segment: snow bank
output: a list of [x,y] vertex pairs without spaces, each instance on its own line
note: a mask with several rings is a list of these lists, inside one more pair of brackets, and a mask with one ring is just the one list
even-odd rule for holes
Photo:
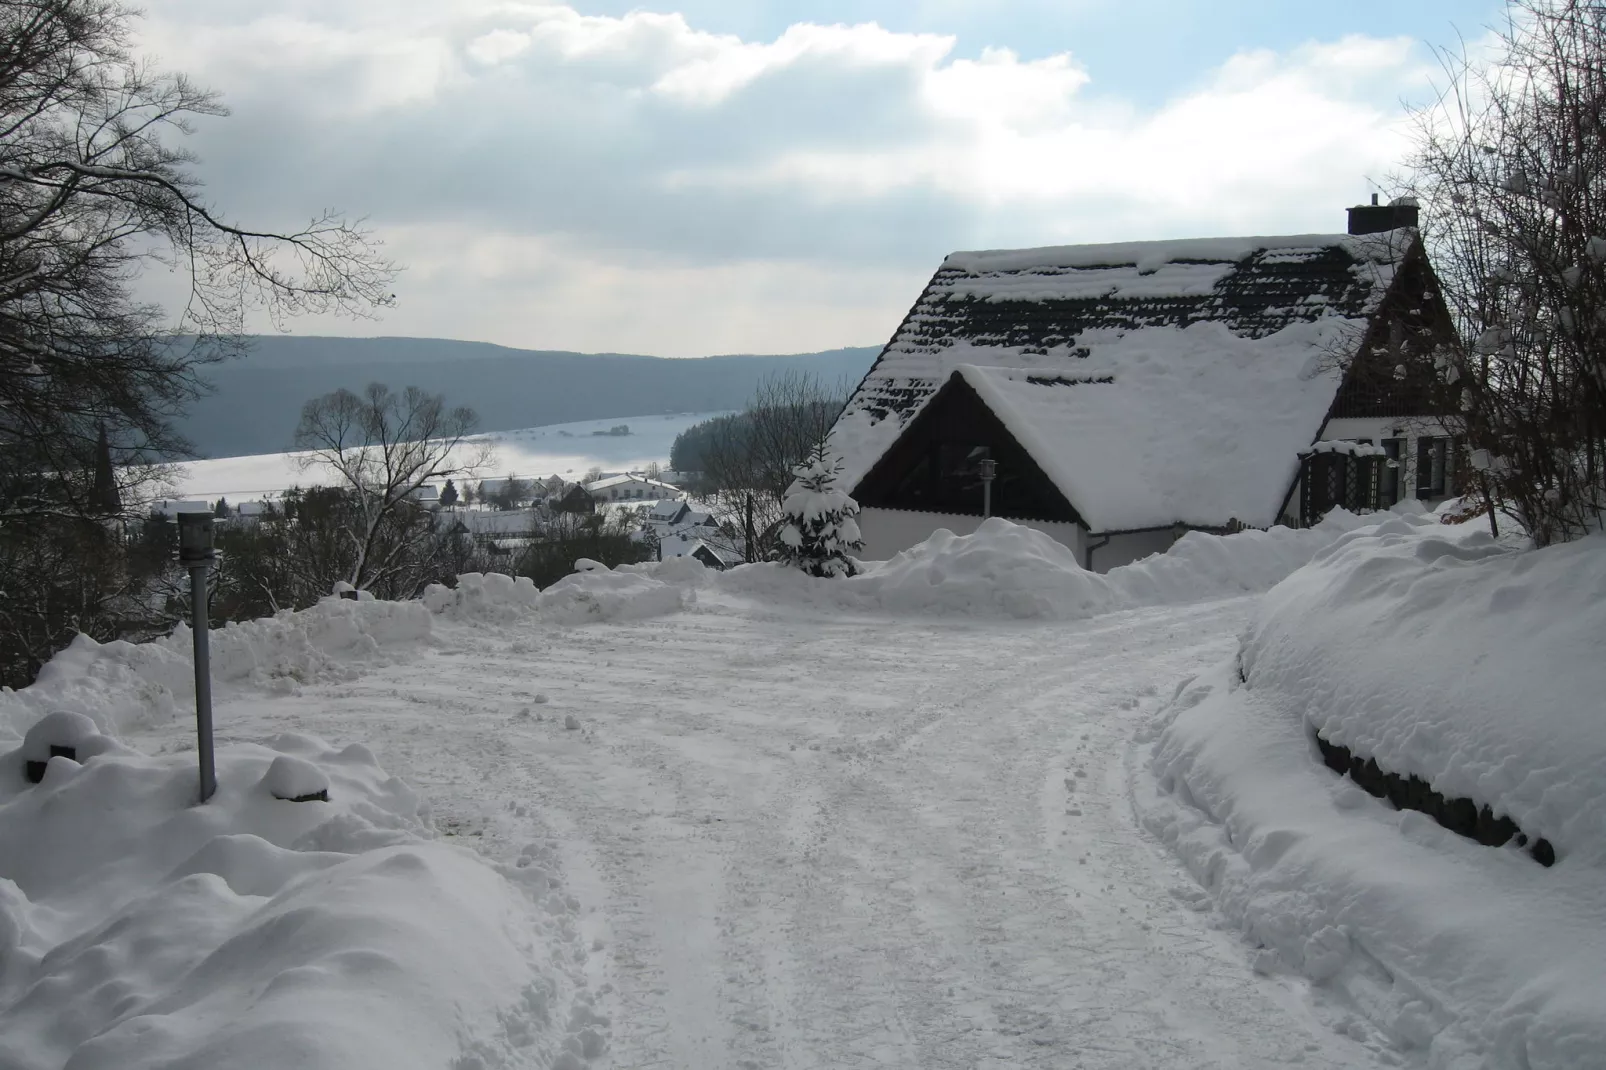
[[582,558],[586,567],[541,590],[527,577],[472,573],[460,576],[455,589],[433,584],[424,592],[423,603],[430,612],[455,620],[473,620],[506,623],[533,615],[553,624],[576,624],[610,620],[634,620],[681,611],[696,598],[689,583],[704,571],[701,563],[687,558],[650,567],[626,566],[616,570]]
[[[1498,544],[1478,525],[1448,526],[1401,516],[1341,539],[1268,594],[1234,662],[1184,686],[1158,720],[1152,763],[1156,781],[1136,787],[1147,824],[1175,847],[1227,916],[1261,946],[1265,969],[1296,971],[1339,990],[1396,1044],[1423,1050],[1429,1067],[1572,1070],[1598,1066],[1606,1044],[1606,721],[1599,712],[1606,679],[1599,638],[1606,633],[1606,538],[1535,551]],[[1414,811],[1398,811],[1325,768],[1311,738],[1314,731],[1395,773],[1420,777],[1446,796],[1473,799],[1556,845],[1557,865],[1544,869],[1515,846],[1482,847]]]
[[730,570],[709,581],[715,588],[758,597],[799,601],[824,608],[1026,619],[1081,619],[1099,613],[1267,590],[1345,533],[1378,522],[1337,510],[1314,529],[1250,530],[1224,537],[1189,531],[1167,552],[1100,574],[1082,569],[1071,550],[1039,531],[998,518],[987,519],[972,535],[957,536],[945,529],[883,563],[866,563],[864,573],[848,579],[815,580],[793,569],[758,564]]
[[[0,1065],[17,1070],[70,1070],[289,1066],[334,1070],[531,1065],[579,1067],[582,1052],[599,1052],[602,1039],[586,1015],[553,1016],[572,1002],[579,981],[553,955],[574,910],[537,870],[498,871],[468,851],[432,842],[418,799],[405,785],[385,775],[362,745],[337,750],[309,737],[286,734],[267,746],[233,745],[218,754],[219,790],[210,803],[197,807],[194,755],[143,756],[105,737],[89,738],[87,761],[53,757],[37,786],[24,779],[22,747],[0,753]],[[327,786],[330,802],[280,802],[269,791],[282,763],[292,765],[298,787],[312,780]]]
[[[330,598],[310,609],[244,623],[230,623],[209,633],[213,684],[246,684],[274,691],[292,691],[306,683],[354,678],[362,662],[383,659],[383,648],[422,639],[430,634],[430,614],[419,604]],[[194,680],[191,631],[181,624],[171,636],[143,643],[116,641],[103,644],[81,634],[42,669],[35,683],[20,691],[0,691],[0,741],[23,730],[48,712],[61,709],[89,715],[102,730],[115,732],[146,718],[189,714],[193,710]]]

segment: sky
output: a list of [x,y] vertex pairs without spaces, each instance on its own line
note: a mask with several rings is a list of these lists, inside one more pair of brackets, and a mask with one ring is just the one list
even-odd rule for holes
[[670,0],[656,6],[605,0],[142,0],[141,53],[219,93],[231,114],[198,120],[187,143],[212,203],[248,225],[288,228],[329,207],[363,218],[405,268],[394,305],[377,320],[299,319],[293,333],[446,337],[523,347],[682,356],[803,351],[884,343],[949,251],[1217,235],[1341,232],[1345,209],[1397,177],[1410,150],[1409,106],[1428,101],[1442,77],[1434,49],[1480,38],[1502,9],[1499,0]]

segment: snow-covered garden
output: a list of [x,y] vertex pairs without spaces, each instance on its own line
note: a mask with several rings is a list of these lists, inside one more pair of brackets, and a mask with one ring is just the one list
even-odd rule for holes
[[[995,519],[965,538],[945,534],[853,577],[816,578],[776,564],[709,572],[688,558],[613,571],[590,566],[544,591],[502,576],[469,576],[414,603],[344,600],[214,632],[220,791],[197,807],[188,635],[138,646],[80,640],[26,690],[0,694],[0,1065],[28,1070],[114,1066],[502,1067],[757,1066],[1372,1066],[1586,1068],[1606,1049],[1605,734],[1598,712],[1604,583],[1600,537],[1541,551],[1429,516],[1355,517],[1339,513],[1315,530],[1184,536],[1169,553],[1098,576],[1045,535]],[[1515,842],[1487,847],[1370,795],[1325,765],[1314,736],[1492,810],[1555,849],[1548,868]]]

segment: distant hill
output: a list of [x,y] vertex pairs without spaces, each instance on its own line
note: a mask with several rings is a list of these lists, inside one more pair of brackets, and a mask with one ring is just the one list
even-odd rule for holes
[[782,356],[719,356],[677,359],[633,355],[521,350],[483,343],[434,339],[257,336],[247,356],[205,370],[217,392],[195,404],[179,428],[194,443],[201,457],[228,457],[288,450],[304,401],[342,387],[358,389],[375,380],[398,388],[414,385],[476,409],[482,431],[497,431],[584,420],[741,408],[765,374],[794,368],[810,370],[828,385],[844,378],[856,385],[879,351],[875,346]]

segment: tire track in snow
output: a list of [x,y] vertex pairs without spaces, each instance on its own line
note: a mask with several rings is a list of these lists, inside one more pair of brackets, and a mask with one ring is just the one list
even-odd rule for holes
[[[527,842],[556,843],[571,890],[584,904],[572,953],[613,1022],[605,1067],[1167,1067],[1374,1066],[1370,1053],[1334,1036],[1274,981],[1252,975],[1242,947],[1170,895],[1187,878],[1132,819],[1124,765],[1144,688],[1162,689],[1230,647],[1246,601],[1123,613],[1074,624],[984,624],[798,615],[715,603],[672,618],[577,628],[439,626],[451,645],[476,657],[436,650],[353,683],[255,704],[252,728],[299,723],[325,735],[369,738],[387,769],[425,789],[442,814],[485,833],[471,842],[507,862]],[[534,691],[552,700],[527,717]],[[579,732],[560,727],[570,713],[584,724]]]

